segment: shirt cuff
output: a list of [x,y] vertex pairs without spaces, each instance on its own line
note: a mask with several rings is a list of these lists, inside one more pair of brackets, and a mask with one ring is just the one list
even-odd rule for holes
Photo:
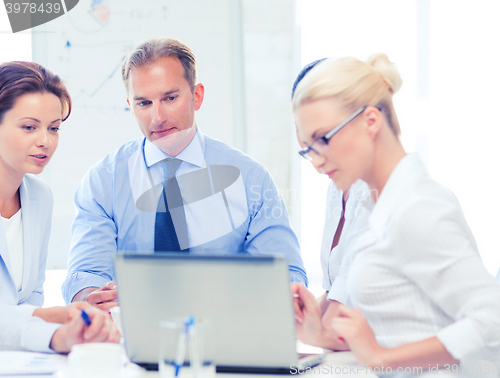
[[474,326],[473,321],[467,318],[464,318],[438,331],[436,335],[440,341],[451,355],[455,358],[460,360],[465,356],[485,346],[484,342],[481,336]]
[[59,324],[46,322],[40,318],[36,317],[32,317],[25,326],[22,333],[21,344],[22,349],[37,352],[48,352],[55,353],[50,347],[51,340],[56,330],[63,325]]
[[325,275],[323,276],[322,285],[323,289],[325,289],[325,291],[329,292],[331,288],[330,281],[329,283],[329,278]]
[[348,293],[346,287],[347,284],[345,279],[341,278],[342,277],[337,277],[334,281],[329,292],[327,296],[327,299],[331,301],[335,300],[343,304],[347,304],[348,297]]
[[104,284],[110,281],[110,279],[94,274],[86,272],[76,272],[67,277],[65,281],[62,286],[63,297],[66,303],[67,304],[71,303],[75,295],[85,288],[91,287],[95,287],[100,288]]
[[303,276],[305,275],[296,271],[290,270],[290,281],[293,282],[301,283],[306,287],[308,287],[308,281],[307,277]]
[[23,303],[23,304],[18,305],[16,309],[17,314],[21,317],[25,316],[26,317],[31,317],[36,309],[40,307],[41,306],[37,306]]

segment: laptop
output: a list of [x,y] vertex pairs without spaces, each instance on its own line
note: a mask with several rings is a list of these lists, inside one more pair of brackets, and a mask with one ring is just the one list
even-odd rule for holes
[[145,254],[118,253],[115,257],[115,271],[122,317],[126,351],[130,360],[148,369],[157,369],[159,352],[159,321],[178,317],[186,317],[191,314],[210,319],[213,325],[213,339],[210,346],[218,372],[273,373],[288,373],[317,365],[323,360],[324,355],[312,355],[299,359],[296,349],[295,328],[289,277],[288,263],[284,257],[271,256],[229,255],[203,255],[180,253],[167,253]]

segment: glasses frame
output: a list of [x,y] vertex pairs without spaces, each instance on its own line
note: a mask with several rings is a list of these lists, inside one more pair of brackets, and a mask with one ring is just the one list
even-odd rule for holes
[[312,161],[312,157],[310,155],[311,150],[318,155],[320,155],[320,152],[316,150],[313,146],[321,140],[324,142],[325,146],[328,145],[329,140],[345,126],[351,121],[364,111],[368,106],[364,106],[359,109],[346,119],[340,124],[330,131],[323,136],[317,138],[309,145],[298,152],[300,156],[309,161]]

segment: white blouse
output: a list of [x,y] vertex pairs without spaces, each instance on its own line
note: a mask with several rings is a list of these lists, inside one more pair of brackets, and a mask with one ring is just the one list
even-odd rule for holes
[[348,287],[354,305],[360,308],[373,330],[380,345],[390,348],[436,336],[452,356],[464,362],[468,360],[499,364],[500,360],[500,286],[484,267],[475,242],[456,197],[447,189],[432,179],[416,154],[411,154],[403,158],[392,173],[372,211],[369,221],[369,230],[361,235],[351,256],[353,260],[348,280]]
[[323,274],[323,279],[322,286],[328,293],[327,300],[335,300],[344,304],[351,305],[348,296],[346,285],[348,275],[350,267],[350,261],[346,256],[353,248],[360,235],[368,229],[368,221],[373,205],[371,200],[369,188],[365,182],[359,180],[354,183],[350,189],[349,197],[346,202],[345,217],[345,221],[338,245],[331,250],[332,242],[339,223],[342,211],[342,200],[343,192],[337,189],[332,181],[328,187],[325,220],[321,250],[321,263]]
[[17,291],[20,291],[22,287],[23,272],[24,264],[24,250],[23,239],[22,216],[22,212],[20,208],[11,218],[2,218],[8,250],[12,272],[11,272]]

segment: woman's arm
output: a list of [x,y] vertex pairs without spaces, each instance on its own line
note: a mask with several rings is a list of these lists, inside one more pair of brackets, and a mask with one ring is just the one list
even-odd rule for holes
[[326,290],[324,294],[323,294],[319,297],[316,300],[320,308],[321,313],[324,314],[328,308],[329,302],[327,299],[328,292]]
[[37,274],[28,278],[29,282],[36,282],[32,292],[23,302],[34,306],[41,307],[44,302],[44,286],[48,251],[48,246],[51,232],[51,228],[53,207],[53,196],[51,191],[47,184],[36,177],[26,177],[25,181],[28,185],[24,188],[21,200],[25,200],[22,205],[23,217],[34,218],[38,226],[39,234],[32,226],[32,222],[25,222],[27,228],[22,231],[28,233],[33,242],[30,248],[23,253],[28,254],[32,263],[38,262]]
[[[314,297],[303,285],[294,283],[293,282],[292,287],[296,324],[296,334],[298,339],[304,343],[310,345],[327,349],[336,350],[348,350],[347,344],[340,339],[334,330],[325,328],[322,323],[323,313],[318,303]],[[332,306],[338,306],[337,302]],[[329,308],[329,304],[326,312],[327,314]]]
[[486,270],[478,252],[477,246],[463,214],[454,196],[438,194],[431,199],[416,201],[399,217],[394,234],[394,254],[396,266],[400,267],[401,273],[418,286],[419,290],[452,321],[434,333],[448,352],[455,358],[461,360],[470,355],[486,352],[484,348],[488,348],[496,355],[500,355],[500,286]]
[[382,363],[384,366],[397,367],[423,367],[427,368],[429,365],[434,366],[438,365],[443,368],[445,364],[456,364],[460,363],[458,359],[453,358],[436,336],[431,338],[399,346],[394,348],[386,349],[382,355]]
[[380,367],[396,369],[400,367],[404,368],[409,367],[427,367],[430,365],[440,365],[460,363],[459,361],[452,357],[437,337],[432,337],[424,340],[406,344],[393,348],[385,348],[379,345],[371,328],[366,320],[361,314],[359,309],[353,310],[346,306],[340,304],[338,309],[339,313],[338,317],[331,318],[331,328],[345,339],[358,361],[362,364],[372,367]]
[[50,341],[50,348],[55,351],[61,353],[68,353],[74,344],[102,342],[107,342],[118,343],[120,339],[120,335],[115,326],[109,314],[94,307],[84,302],[80,302],[81,306],[86,308],[85,309],[92,323],[86,327],[80,315],[82,310],[76,310],[76,306],[70,305],[65,307],[73,307],[69,314],[70,318],[68,323],[58,328],[54,333]]
[[85,302],[75,302],[65,306],[58,306],[46,308],[37,308],[34,310],[33,315],[42,319],[47,322],[51,323],[66,324],[70,322],[75,314],[79,314],[82,308],[87,310],[90,305]]

